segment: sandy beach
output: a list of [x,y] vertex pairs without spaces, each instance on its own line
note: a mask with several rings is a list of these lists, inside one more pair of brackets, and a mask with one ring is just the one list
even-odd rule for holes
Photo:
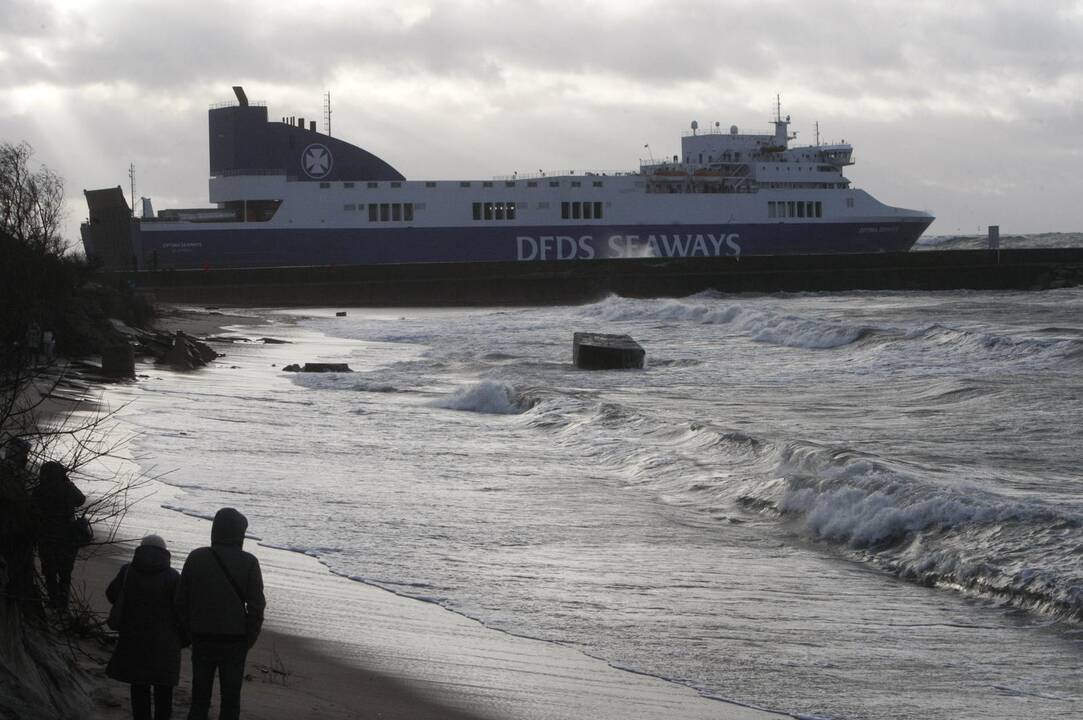
[[[565,646],[506,634],[433,604],[334,575],[312,557],[259,543],[261,528],[250,526],[245,548],[261,559],[268,603],[264,632],[249,656],[242,699],[243,717],[266,719],[323,718],[500,718],[534,720],[553,718],[711,718],[729,720],[787,717],[705,697],[686,686],[619,669]],[[105,613],[108,609],[103,590],[144,534],[155,531],[168,541],[174,567],[179,568],[190,549],[209,543],[210,521],[166,509],[183,490],[152,480],[126,515],[112,543],[86,548],[77,569],[75,585],[95,610]],[[84,646],[82,665],[94,687],[94,719],[129,717],[127,686],[104,677],[109,648]],[[221,327],[236,323],[252,324],[252,319],[201,311],[172,311],[159,324],[200,337],[224,332]],[[189,659],[186,650],[174,706],[179,717],[190,696]]]

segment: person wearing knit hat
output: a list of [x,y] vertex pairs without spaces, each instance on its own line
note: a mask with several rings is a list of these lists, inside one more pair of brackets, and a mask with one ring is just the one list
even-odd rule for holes
[[147,534],[141,541],[130,564],[123,566],[106,590],[107,597],[112,604],[108,625],[120,635],[105,672],[110,678],[129,683],[132,713],[134,720],[169,720],[172,713],[173,688],[179,683],[181,648],[187,644],[174,604],[174,598],[180,574],[171,567],[171,557],[164,539],[156,534]]

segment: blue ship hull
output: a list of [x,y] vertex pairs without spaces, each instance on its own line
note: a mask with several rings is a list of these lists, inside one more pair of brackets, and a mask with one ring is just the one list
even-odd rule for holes
[[375,229],[274,229],[252,225],[228,228],[210,227],[182,230],[133,228],[138,265],[142,269],[173,269],[338,266],[423,263],[459,263],[572,260],[657,257],[661,258],[895,252],[908,251],[931,221],[922,219],[874,223],[803,223],[785,222],[766,224],[621,226],[583,225],[578,226],[417,228]]

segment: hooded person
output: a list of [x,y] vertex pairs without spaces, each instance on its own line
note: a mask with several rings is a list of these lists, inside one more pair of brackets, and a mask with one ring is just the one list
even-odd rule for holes
[[33,498],[41,524],[39,532],[38,552],[50,607],[63,609],[68,606],[72,573],[80,544],[72,535],[72,525],[75,519],[75,510],[86,502],[86,498],[70,479],[66,468],[60,462],[48,461],[41,466],[38,483],[33,492]]
[[239,717],[241,689],[247,652],[255,643],[263,622],[265,601],[261,569],[256,557],[242,549],[248,522],[244,515],[232,508],[223,508],[216,513],[212,526],[211,546],[194,549],[185,561],[176,595],[176,605],[182,624],[192,640],[192,693],[189,720],[204,720],[208,717],[215,674],[220,678],[220,720],[235,720]]
[[119,639],[105,671],[109,677],[130,684],[131,705],[133,720],[169,720],[172,712],[173,688],[179,683],[181,648],[185,644],[174,602],[180,574],[171,567],[171,556],[161,536],[152,534],[145,537],[134,553],[132,562],[123,566],[106,590],[106,596],[114,608],[110,615],[110,622],[119,633]]

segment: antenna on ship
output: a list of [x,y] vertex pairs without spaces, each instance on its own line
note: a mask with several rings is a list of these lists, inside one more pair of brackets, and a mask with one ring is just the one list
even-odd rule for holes
[[816,147],[820,146],[820,137],[819,126],[818,121],[816,121],[815,125]]
[[776,93],[776,122],[781,122],[781,108],[780,93]]
[[331,96],[330,91],[327,91],[325,95],[325,101],[324,112],[326,127],[326,133],[330,138],[331,134],[331,116],[332,112],[331,107]]

